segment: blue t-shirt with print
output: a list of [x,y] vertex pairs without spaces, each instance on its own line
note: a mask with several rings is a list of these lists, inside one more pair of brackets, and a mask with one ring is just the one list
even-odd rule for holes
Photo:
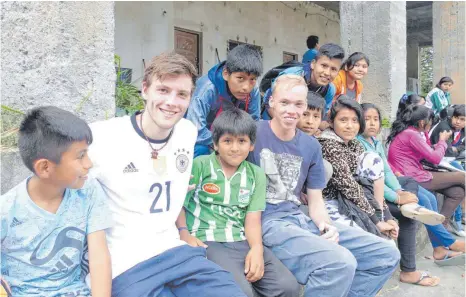
[[[265,172],[267,177],[266,200],[267,204],[273,204],[277,205],[285,202],[292,203],[296,206],[300,205],[299,196],[305,184],[308,189],[324,189],[326,185],[325,180],[325,171],[324,167],[321,147],[319,143],[315,138],[308,135],[297,129],[295,137],[289,141],[282,141],[274,134],[270,126],[270,121],[259,121],[257,127],[257,138],[255,144],[254,151],[249,154],[248,161],[260,166]],[[271,210],[276,208],[267,207],[263,216],[267,216]]]
[[45,296],[49,297],[64,296],[68,297],[83,296],[90,296],[90,290],[84,281],[85,276],[89,271],[87,252],[87,235],[111,227],[111,216],[105,201],[105,195],[99,183],[95,180],[88,180],[83,188],[77,190],[67,189],[56,213],[51,213],[41,208],[31,200],[27,190],[30,177],[0,197],[1,239],[1,275],[11,287],[13,296]]

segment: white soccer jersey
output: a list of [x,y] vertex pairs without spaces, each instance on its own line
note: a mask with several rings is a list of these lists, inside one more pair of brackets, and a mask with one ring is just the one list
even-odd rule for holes
[[[169,249],[184,244],[179,238],[179,234],[175,222],[179,214],[186,196],[191,172],[194,146],[197,136],[197,128],[189,121],[183,118],[175,125],[173,134],[165,147],[160,151],[155,164],[151,156],[151,148],[137,125],[134,117],[126,116],[105,121],[97,122],[90,125],[93,133],[93,142],[89,150],[89,155],[95,166],[91,169],[91,175],[95,176],[102,184],[109,198],[109,205],[115,224],[107,233],[107,238],[112,261],[112,273],[114,278],[139,263],[157,255]],[[153,148],[159,148],[164,144],[152,142]]]

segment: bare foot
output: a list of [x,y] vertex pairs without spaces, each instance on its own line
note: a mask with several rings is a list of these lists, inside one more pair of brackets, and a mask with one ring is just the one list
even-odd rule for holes
[[438,285],[440,281],[440,278],[433,276],[428,275],[426,278],[426,276],[418,283],[417,282],[419,281],[423,272],[422,271],[406,272],[401,271],[400,274],[400,281],[404,283],[413,284],[417,283],[418,284],[417,285],[426,286],[430,286],[430,287]]
[[449,250],[443,247],[436,247],[433,252],[433,256],[435,260],[443,260],[447,255],[449,252],[449,258],[451,258],[462,254],[464,252],[458,252],[451,250]]
[[456,240],[449,248],[454,251],[459,252],[465,253],[465,242],[460,240]]

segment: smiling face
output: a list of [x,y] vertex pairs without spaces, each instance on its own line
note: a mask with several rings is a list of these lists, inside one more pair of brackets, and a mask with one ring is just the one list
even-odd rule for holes
[[322,110],[318,109],[307,109],[303,114],[299,121],[296,127],[312,137],[315,134],[318,129],[322,119]]
[[218,144],[214,144],[214,150],[218,153],[218,157],[222,166],[227,168],[236,170],[241,163],[248,157],[249,152],[253,151],[254,147],[248,135],[233,135],[228,133],[223,135],[219,139]]
[[253,89],[256,84],[257,80],[257,76],[254,74],[249,74],[245,72],[234,72],[229,74],[225,67],[222,73],[223,78],[227,83],[229,89],[232,94],[236,99],[244,101],[249,95]]
[[376,137],[380,129],[380,118],[378,112],[373,108],[371,108],[366,111],[365,112],[365,126],[364,137]]
[[55,184],[60,187],[65,188],[78,189],[82,187],[87,179],[87,177],[89,170],[93,165],[87,153],[88,149],[87,141],[79,141],[71,144],[67,151],[65,151],[62,155],[59,163],[57,164],[47,160],[49,169],[48,170],[48,178]]
[[361,59],[355,63],[352,69],[348,70],[347,69],[348,76],[349,76],[354,80],[360,80],[364,78],[368,71],[368,64],[366,60],[365,59]]
[[311,76],[311,82],[317,85],[321,86],[325,86],[332,82],[338,74],[342,61],[341,59],[331,59],[326,56],[321,56],[317,61],[313,60],[311,63],[311,67],[312,71]]
[[181,75],[175,75],[167,76],[162,81],[154,77],[149,87],[144,81],[143,84],[143,97],[146,101],[146,110],[149,114],[153,122],[159,129],[166,130],[171,129],[184,115],[189,105],[193,86],[192,77],[186,74]]
[[343,108],[338,111],[333,122],[331,125],[337,135],[342,138],[345,143],[347,143],[355,138],[359,131],[360,125],[358,117],[356,112],[352,109],[347,108]]
[[278,123],[278,126],[284,131],[295,130],[298,122],[307,108],[307,87],[302,85],[296,85],[289,88],[285,87],[281,88],[277,87],[270,98],[270,105],[273,109],[274,116],[272,120]]

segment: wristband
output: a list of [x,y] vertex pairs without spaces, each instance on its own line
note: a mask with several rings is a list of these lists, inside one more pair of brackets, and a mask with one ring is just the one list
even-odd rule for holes
[[185,227],[179,227],[178,230],[180,232],[183,230],[187,230],[189,232],[188,228],[184,226]]

